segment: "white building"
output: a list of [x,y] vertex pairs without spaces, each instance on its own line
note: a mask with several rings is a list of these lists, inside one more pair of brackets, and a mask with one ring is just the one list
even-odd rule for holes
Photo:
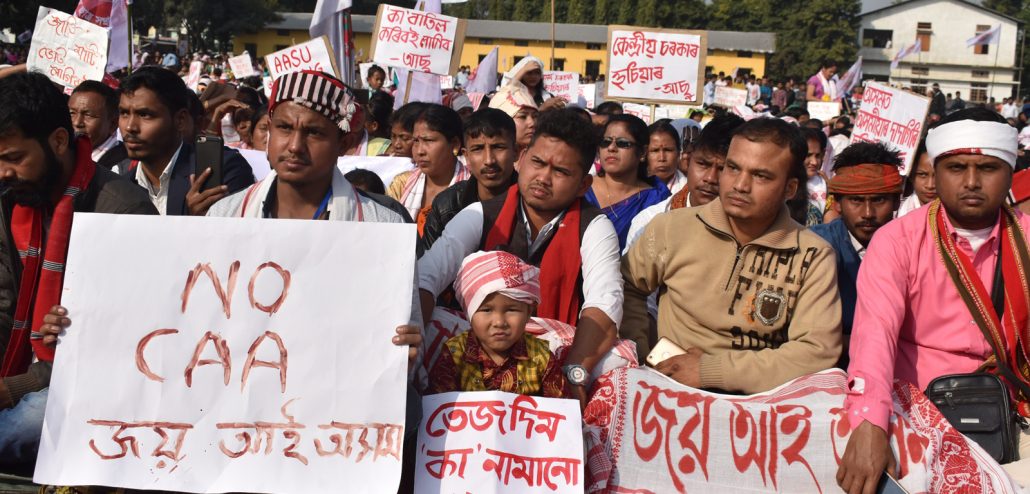
[[[861,27],[859,37],[860,53],[864,58],[864,73],[867,78],[898,83],[922,94],[933,82],[939,83],[944,93],[960,93],[965,101],[982,102],[992,97],[998,101],[1016,94],[1022,69],[1023,26],[1021,21],[965,0],[907,0],[861,14]],[[967,39],[1000,25],[1000,42],[995,45],[966,46]],[[897,52],[915,43],[919,39],[922,50],[903,58],[896,69],[891,70],[890,63]]]

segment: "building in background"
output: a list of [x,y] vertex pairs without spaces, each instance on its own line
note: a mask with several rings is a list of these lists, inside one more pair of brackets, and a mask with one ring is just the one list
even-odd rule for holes
[[[861,14],[860,53],[864,58],[864,73],[866,78],[899,83],[922,95],[936,81],[944,93],[960,92],[964,101],[983,102],[992,97],[998,101],[1017,94],[1022,69],[1023,25],[1021,21],[965,0],[907,0]],[[1000,25],[999,44],[966,46],[966,40]],[[919,39],[921,50],[902,59],[897,68],[890,70],[891,61],[897,52],[915,43]]]
[[[479,20],[469,20],[460,63],[474,68],[495,46],[500,46],[498,70],[504,72],[529,53],[547,62],[551,57],[550,23]],[[739,75],[754,74],[758,76],[764,75],[768,56],[774,52],[776,40],[774,33],[709,31],[707,67],[709,71],[730,74],[737,69]],[[572,71],[593,79],[604,73],[607,54],[607,26],[568,24],[556,24],[555,65],[552,70]],[[233,41],[234,52],[238,53],[244,50],[259,57],[310,39],[308,32],[311,13],[286,13],[279,13],[283,20],[271,23],[255,33],[236,36]],[[356,51],[360,60],[370,59],[369,47],[375,16],[355,15],[353,19]]]

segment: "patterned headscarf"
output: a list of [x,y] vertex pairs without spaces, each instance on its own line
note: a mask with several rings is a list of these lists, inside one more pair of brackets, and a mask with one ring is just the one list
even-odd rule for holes
[[469,320],[488,296],[494,293],[500,293],[515,300],[529,304],[540,303],[539,269],[526,263],[516,256],[502,251],[480,252],[465,257],[454,284],[455,293]]
[[360,120],[362,110],[351,91],[341,81],[330,75],[319,71],[305,70],[282,75],[272,83],[269,114],[273,113],[278,105],[284,102],[292,102],[298,104],[321,114],[330,120],[346,133],[357,130],[354,124]]

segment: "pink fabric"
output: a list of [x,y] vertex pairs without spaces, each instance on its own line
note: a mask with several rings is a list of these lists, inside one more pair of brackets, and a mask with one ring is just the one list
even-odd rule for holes
[[[877,232],[869,246],[857,279],[857,303],[850,345],[849,392],[845,405],[852,427],[857,427],[864,420],[885,429],[891,407],[891,383],[896,379],[911,383],[923,391],[931,380],[942,375],[975,371],[991,353],[991,349],[959,295],[943,264],[927,224],[928,208],[924,207],[891,222]],[[972,261],[974,268],[986,286],[992,286],[997,248],[997,224],[989,239],[974,256],[967,240],[957,236],[951,223],[947,220],[947,233],[954,236],[957,245]],[[1030,217],[1016,211],[1016,215],[1024,231],[1030,231]]]
[[821,101],[821,99],[825,93],[820,79],[818,75],[814,75],[808,79],[807,84],[809,86],[814,86],[813,94],[817,101]]
[[515,300],[529,304],[540,303],[539,269],[524,262],[515,255],[501,251],[481,252],[471,254],[464,259],[454,284],[455,292],[459,302],[464,309],[469,320],[490,294],[499,293]]

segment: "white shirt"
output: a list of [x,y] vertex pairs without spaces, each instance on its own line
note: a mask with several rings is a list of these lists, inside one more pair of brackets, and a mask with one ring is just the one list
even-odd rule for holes
[[852,245],[856,251],[860,259],[864,259],[864,256],[866,252],[866,246],[863,246],[849,231],[849,235]]
[[[619,241],[613,225],[604,215],[599,215],[590,222],[583,235],[580,245],[583,299],[581,312],[587,308],[597,308],[606,314],[617,326],[621,324],[623,309],[623,280],[620,269]],[[479,250],[483,231],[484,214],[481,203],[476,202],[465,208],[448,222],[441,236],[418,262],[419,288],[430,292],[436,297],[454,282],[461,264],[465,257]],[[530,253],[534,252],[541,246],[549,231],[557,226],[563,217],[559,216],[543,227],[530,246]],[[527,238],[531,238],[527,221]]]
[[896,217],[899,218],[923,206],[914,192],[904,200],[901,204],[897,212]]
[[680,170],[676,169],[671,181],[666,184],[672,195],[674,195],[684,188],[687,184],[687,177]]
[[994,228],[993,225],[984,229],[972,230],[963,229],[955,227],[955,233],[969,242],[972,251],[975,255],[981,246],[982,247],[987,241]]
[[166,215],[167,211],[168,193],[170,178],[178,157],[182,149],[181,142],[176,151],[160,176],[158,189],[156,191],[144,172],[142,164],[136,166],[136,174],[135,178],[138,183],[143,184],[150,196],[151,201],[157,209],[160,215]]

